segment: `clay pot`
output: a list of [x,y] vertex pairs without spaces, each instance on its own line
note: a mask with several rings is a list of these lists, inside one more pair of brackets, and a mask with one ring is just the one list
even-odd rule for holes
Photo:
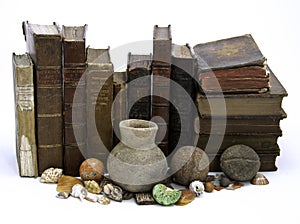
[[150,191],[155,184],[165,179],[168,166],[166,158],[160,148],[155,143],[155,138],[158,128],[158,127],[154,122],[136,119],[122,120],[119,125],[121,137],[121,142],[117,144],[108,157],[107,164],[107,170],[111,179],[124,189],[131,192],[145,192]]

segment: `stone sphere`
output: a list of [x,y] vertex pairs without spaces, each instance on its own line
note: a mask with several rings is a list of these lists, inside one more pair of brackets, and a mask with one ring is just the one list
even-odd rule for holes
[[222,170],[227,176],[233,180],[240,181],[248,181],[252,179],[260,169],[260,159],[256,152],[250,147],[249,146],[238,144],[240,145],[234,145],[226,149],[222,154],[220,160],[220,166]]
[[173,174],[173,178],[174,182],[187,186],[193,181],[196,180],[204,181],[209,171],[209,159],[206,153],[201,149],[197,147],[193,146],[183,146],[176,151],[171,160],[170,168]]
[[103,162],[101,160],[94,158],[91,158],[84,160],[79,169],[80,176],[83,181],[93,180],[97,182],[101,181],[103,179],[104,171],[105,170]]

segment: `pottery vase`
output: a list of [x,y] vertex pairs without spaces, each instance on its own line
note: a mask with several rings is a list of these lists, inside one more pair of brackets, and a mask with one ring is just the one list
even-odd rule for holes
[[165,179],[167,174],[168,164],[166,158],[160,148],[155,143],[155,138],[158,128],[158,127],[154,122],[136,119],[122,120],[119,125],[121,138],[120,143],[117,144],[108,156],[107,165],[107,170],[110,178],[125,190],[132,192],[145,192],[150,191],[155,184]]

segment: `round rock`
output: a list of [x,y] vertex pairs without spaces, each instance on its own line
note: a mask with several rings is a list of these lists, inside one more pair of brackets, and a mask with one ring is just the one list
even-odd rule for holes
[[183,146],[177,150],[171,160],[171,164],[170,165],[172,173],[174,173],[173,177],[174,181],[182,185],[188,186],[192,181],[197,180],[204,181],[208,174],[209,170],[209,159],[206,153],[201,149],[197,147],[193,146]]
[[256,174],[258,171],[260,167],[260,159],[256,152],[250,147],[245,145],[240,144],[238,145],[234,145],[226,149],[222,154],[220,160],[220,166],[222,170],[230,179],[238,181],[248,181],[252,179]]

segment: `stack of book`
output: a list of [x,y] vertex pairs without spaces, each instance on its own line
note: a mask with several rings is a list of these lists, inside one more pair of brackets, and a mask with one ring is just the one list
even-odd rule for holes
[[243,144],[252,147],[257,153],[261,160],[261,171],[273,171],[277,169],[275,162],[280,150],[276,140],[283,134],[278,123],[287,116],[281,106],[283,97],[287,96],[287,92],[266,64],[266,60],[251,36],[251,34],[197,45],[194,48],[198,63],[198,76],[200,87],[196,100],[198,105],[199,119],[195,120],[195,130],[199,134],[197,144],[201,148],[205,149],[211,160],[210,171],[220,171],[219,160],[223,151],[230,146],[236,144]]

